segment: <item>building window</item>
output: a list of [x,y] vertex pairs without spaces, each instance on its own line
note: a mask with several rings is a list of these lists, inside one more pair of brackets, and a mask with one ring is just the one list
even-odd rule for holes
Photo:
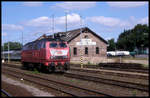
[[85,54],[88,54],[88,47],[85,47]]
[[85,35],[84,38],[88,38],[88,35]]
[[75,47],[73,48],[74,52],[73,50],[75,56],[76,54],[77,56],[77,48]]
[[96,47],[96,54],[99,54],[99,47]]

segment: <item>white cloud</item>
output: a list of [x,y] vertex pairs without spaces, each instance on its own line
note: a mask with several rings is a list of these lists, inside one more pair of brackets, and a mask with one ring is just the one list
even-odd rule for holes
[[143,6],[144,5],[149,3],[147,2],[107,2],[108,5],[112,7],[126,8],[135,7]]
[[117,18],[112,17],[98,16],[94,16],[92,17],[88,17],[87,16],[86,21],[95,23],[101,25],[105,25],[103,26],[116,28],[120,27],[118,28],[124,28],[128,29],[132,28],[137,24],[148,24],[148,16],[143,18],[135,18],[134,16],[130,16],[129,18],[125,20]]
[[148,24],[149,20],[148,17],[144,17],[146,18],[142,18],[137,22],[143,24]]
[[23,2],[24,7],[25,6],[34,7],[42,6],[44,4],[41,2]]
[[[67,22],[68,24],[77,23],[80,21],[80,16],[78,14],[72,13],[73,14],[68,14],[67,17]],[[66,16],[61,16],[63,17],[57,17],[56,19],[56,23],[59,24],[65,24],[66,20]]]
[[2,36],[7,36],[7,34],[8,33],[4,32],[3,31]]
[[2,24],[2,29],[3,31],[7,31],[10,30],[8,31],[13,30],[23,30],[24,28],[22,26],[13,24]]
[[129,22],[125,21],[124,22],[117,18],[110,17],[98,16],[93,16],[95,17],[90,17],[86,18],[87,20],[88,22],[88,20],[92,22],[100,24],[111,27],[118,26],[126,26],[124,25],[129,26],[130,25]]
[[[38,27],[42,27],[51,26],[52,24],[52,17],[50,18],[51,17],[41,16],[43,17],[39,17],[28,21],[24,23],[24,25],[29,26]],[[70,14],[68,14],[67,17],[67,22],[68,24],[72,24],[80,22],[80,16],[78,14],[74,13]],[[65,25],[66,17],[67,16],[63,16],[59,17],[54,17],[54,25]]]
[[45,26],[49,25],[50,21],[51,22],[49,18],[50,17],[43,16],[41,17],[40,17],[30,20],[26,22],[25,23],[26,26],[32,26],[36,27],[41,26]]
[[58,28],[55,28],[53,33],[52,29],[47,29],[49,28],[45,29],[39,29],[37,28],[34,32],[33,34],[32,32],[29,34],[36,36],[40,36],[44,34],[50,35],[57,32],[61,32],[62,30]]
[[56,3],[53,7],[52,5],[52,8],[60,8],[66,10],[81,10],[90,8],[95,6],[96,4],[96,2],[64,2],[60,3]]
[[108,40],[107,41],[114,38],[110,37],[108,37],[104,39]]

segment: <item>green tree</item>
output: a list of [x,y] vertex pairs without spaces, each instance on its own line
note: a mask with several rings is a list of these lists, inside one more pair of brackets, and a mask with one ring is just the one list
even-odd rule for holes
[[[22,44],[18,42],[9,42],[9,50],[21,50],[22,48]],[[8,42],[6,43],[4,43],[4,51],[7,51],[8,49]],[[3,45],[1,48],[3,49]]]
[[149,40],[148,37],[149,32],[149,28],[146,24],[142,25],[143,24],[137,24],[133,29],[127,30],[123,30],[125,31],[121,33],[118,38],[116,45],[117,45],[117,49],[120,49],[129,51],[133,51],[135,48],[135,47],[139,49],[141,49],[143,47],[148,47]]
[[116,45],[113,38],[109,40],[108,41],[109,46],[107,47],[107,51],[114,51],[116,47]]

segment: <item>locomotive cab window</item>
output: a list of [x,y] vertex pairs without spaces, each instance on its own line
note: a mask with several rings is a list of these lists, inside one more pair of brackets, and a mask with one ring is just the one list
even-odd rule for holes
[[32,50],[32,43],[28,45],[28,50]]
[[67,47],[66,43],[60,42],[62,43],[59,43],[60,48],[66,48]]
[[37,44],[37,49],[40,49],[41,47],[41,42],[40,40]]
[[50,48],[57,48],[57,43],[50,43]]
[[45,48],[45,43],[46,42],[42,41],[41,48]]
[[36,50],[36,43],[34,43],[33,46],[33,50]]

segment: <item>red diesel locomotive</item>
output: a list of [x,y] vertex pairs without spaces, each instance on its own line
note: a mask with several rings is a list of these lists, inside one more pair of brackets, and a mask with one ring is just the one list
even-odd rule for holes
[[33,69],[35,67],[39,69],[40,71],[41,69],[48,70],[50,72],[55,71],[59,71],[63,72],[68,70],[69,69],[70,55],[70,49],[66,41],[60,40],[61,39],[50,38],[46,38],[44,39],[38,40],[28,43],[25,45],[23,47],[21,54],[21,60],[23,67],[27,68],[31,68]]

